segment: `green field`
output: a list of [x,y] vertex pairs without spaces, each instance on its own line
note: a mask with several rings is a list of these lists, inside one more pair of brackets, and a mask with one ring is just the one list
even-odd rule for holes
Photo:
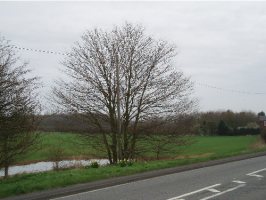
[[[88,141],[84,141],[84,139],[75,134],[67,133],[41,133],[40,135],[39,144],[34,147],[32,151],[31,151],[19,159],[18,163],[27,163],[41,161],[47,161],[51,159],[51,155],[56,148],[61,148],[63,151],[63,158],[66,159],[73,158],[71,159],[92,158],[104,158],[105,156],[104,150],[99,144],[96,148],[91,145],[96,143],[100,140],[100,136],[98,135],[89,138]],[[257,136],[230,136],[226,137],[218,136],[197,136],[193,137],[190,137],[191,143],[190,145],[181,147],[176,145],[170,145],[171,151],[169,152],[162,152],[162,158],[166,158],[199,157],[205,157],[228,156],[248,152],[255,150],[254,145],[257,142],[258,138]],[[149,143],[143,139],[141,142],[142,146],[146,146],[148,150],[144,152],[142,157],[151,159],[155,157],[155,153],[151,150],[149,150]]]
[[40,133],[39,141],[38,144],[32,147],[32,150],[18,160],[18,163],[28,163],[40,161],[47,161],[51,160],[51,155],[55,150],[59,148],[63,150],[63,155],[64,155],[63,159],[70,159],[93,158],[103,158],[105,155],[103,151],[98,151],[89,144],[95,143],[99,140],[99,136],[92,137],[87,141],[83,139],[83,138],[76,134],[70,133],[61,133],[54,132],[50,133]]
[[[161,157],[168,158],[167,160],[155,160],[147,162],[140,159],[131,166],[122,167],[118,165],[116,166],[109,166],[97,168],[80,168],[47,172],[32,174],[23,174],[14,176],[7,179],[0,179],[0,198],[3,197],[20,194],[52,188],[61,187],[73,184],[87,182],[111,177],[127,175],[146,171],[171,167],[211,160],[219,158],[265,150],[265,145],[262,145],[258,136],[243,136],[213,137],[200,136],[190,138],[191,142],[191,145],[179,147],[180,146],[172,146],[173,151],[164,153]],[[104,157],[104,152],[99,152],[93,147],[89,145],[100,140],[97,136],[90,138],[90,142],[84,142],[81,138],[74,134],[66,133],[42,133],[40,137],[40,142],[32,151],[20,158],[19,163],[27,163],[50,159],[51,152],[56,148],[60,147],[64,153],[64,158],[100,158]],[[155,158],[155,154],[151,151],[144,152],[144,157],[150,158]],[[149,143],[146,141],[141,141],[141,143],[149,147]]]

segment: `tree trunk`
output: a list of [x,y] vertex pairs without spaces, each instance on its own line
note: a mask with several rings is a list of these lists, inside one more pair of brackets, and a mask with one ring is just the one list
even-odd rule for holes
[[4,178],[7,178],[8,176],[9,167],[8,164],[5,164],[4,169]]
[[159,147],[156,152],[156,159],[159,160],[159,156],[160,152]]
[[114,132],[112,134],[112,144],[110,146],[112,154],[111,160],[113,161],[109,164],[117,164],[118,160],[118,151],[117,153],[118,149],[117,134],[118,133]]
[[117,147],[117,141],[115,140],[114,144],[112,146],[112,152],[113,158],[112,159],[113,163],[111,164],[117,164],[118,160]]
[[103,138],[103,140],[105,147],[106,148],[108,157],[110,164],[113,164],[111,152],[107,139],[105,133],[104,135],[104,131],[102,134]]
[[4,156],[4,164],[3,162],[4,170],[4,178],[7,178],[8,176],[9,163],[8,158],[8,151],[9,153],[8,144],[8,138],[9,140],[8,135],[5,139],[4,144],[4,150],[3,148]]

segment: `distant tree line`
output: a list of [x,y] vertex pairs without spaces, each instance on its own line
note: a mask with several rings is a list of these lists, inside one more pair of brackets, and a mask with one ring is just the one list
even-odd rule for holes
[[78,114],[73,114],[69,113],[67,114],[46,114],[38,116],[39,121],[38,124],[38,129],[39,131],[48,132],[66,132],[85,133],[97,133],[97,130],[96,130],[83,120],[83,118]]
[[[184,114],[177,115],[169,120],[162,120],[158,118],[151,119],[141,123],[139,127],[139,132],[143,135],[161,134],[165,134],[175,132],[175,135],[219,135],[223,136],[236,135],[256,135],[260,133],[260,129],[258,123],[258,117],[256,113],[250,111],[236,112],[228,110],[226,111],[213,111],[196,113]],[[38,130],[52,132],[50,131],[61,132],[91,133],[97,134],[97,129],[96,129],[86,121],[85,121],[81,114],[75,114],[61,114],[45,115],[39,116],[40,121]]]
[[256,135],[260,133],[260,129],[258,123],[258,117],[256,113],[248,111],[239,112],[235,112],[228,110],[226,111],[217,111],[205,112],[199,113],[197,117],[196,116],[196,121],[194,125],[194,128],[195,134],[204,135],[219,135],[223,136],[230,135]]

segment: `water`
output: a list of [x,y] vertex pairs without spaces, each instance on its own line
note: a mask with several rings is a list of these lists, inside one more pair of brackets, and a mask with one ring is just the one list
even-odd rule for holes
[[[49,171],[54,169],[55,163],[50,161],[46,162],[39,162],[31,164],[26,165],[14,166],[10,166],[9,169],[9,175],[12,175],[24,173],[33,173],[40,172]],[[90,160],[64,160],[59,162],[59,168],[68,168],[78,166],[87,166],[91,164],[93,162],[99,162],[97,163],[101,166],[109,164],[109,163],[108,159],[92,159]],[[4,169],[0,170],[0,177],[3,177],[4,175]]]

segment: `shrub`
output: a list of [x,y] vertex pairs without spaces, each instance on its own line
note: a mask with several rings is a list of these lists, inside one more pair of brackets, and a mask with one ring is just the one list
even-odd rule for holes
[[97,161],[93,161],[92,163],[91,161],[90,167],[93,168],[99,168],[99,163]]
[[49,156],[51,161],[53,161],[53,169],[57,171],[58,170],[60,169],[59,163],[62,159],[63,161],[64,155],[65,155],[64,150],[61,146],[61,145],[56,146],[58,147],[53,147],[53,148],[49,150],[50,156]]
[[132,166],[133,165],[133,161],[131,160],[120,160],[118,163],[119,166],[121,167]]
[[265,144],[266,142],[266,129],[262,129],[261,132],[261,137]]

